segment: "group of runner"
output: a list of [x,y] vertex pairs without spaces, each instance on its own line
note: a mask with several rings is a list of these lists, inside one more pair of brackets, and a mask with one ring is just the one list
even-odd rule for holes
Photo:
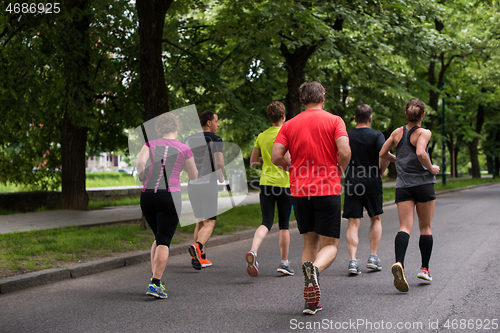
[[[425,116],[425,104],[417,98],[412,99],[404,106],[408,124],[396,129],[386,141],[382,133],[371,130],[372,110],[366,103],[357,107],[355,113],[356,128],[347,132],[343,119],[324,110],[325,90],[319,82],[305,82],[299,89],[299,97],[306,110],[286,122],[285,107],[281,102],[271,102],[266,111],[272,126],[258,136],[250,158],[251,167],[262,166],[260,182],[260,202],[262,214],[262,224],[255,232],[250,251],[245,254],[247,273],[254,278],[260,273],[256,253],[273,224],[276,204],[279,218],[279,243],[281,258],[277,271],[287,275],[294,275],[288,256],[290,240],[289,221],[293,207],[298,229],[304,240],[301,262],[304,279],[304,314],[313,314],[321,310],[319,274],[333,263],[339,246],[341,218],[341,175],[345,173],[345,197],[342,217],[348,219],[346,242],[350,260],[348,267],[349,274],[360,274],[359,262],[356,257],[359,225],[365,208],[370,218],[371,224],[369,233],[370,251],[366,267],[373,270],[382,270],[382,265],[377,253],[382,233],[382,176],[390,162],[395,162],[397,171],[396,198],[400,227],[395,239],[395,262],[391,269],[394,277],[394,285],[399,291],[407,292],[409,287],[404,270],[404,259],[414,221],[415,208],[419,219],[422,265],[417,277],[432,282],[429,265],[433,242],[431,227],[435,202],[434,185],[440,166],[432,165],[428,152],[428,148],[431,132],[420,127]],[[207,148],[197,150],[176,140],[177,130],[175,118],[167,113],[158,118],[156,130],[161,137],[145,144],[138,157],[137,168],[144,185],[141,201],[141,208],[155,236],[151,251],[152,277],[146,294],[162,298],[166,298],[165,287],[160,280],[168,258],[168,248],[179,219],[180,184],[179,173],[184,167],[190,178],[188,191],[197,223],[194,234],[195,243],[189,246],[192,266],[198,270],[212,265],[204,253],[205,245],[212,233],[217,215],[217,195],[205,195],[217,190],[217,180],[224,181],[222,139],[215,135],[218,127],[218,116],[209,110],[199,115]],[[149,172],[145,172],[145,164],[149,160]],[[396,155],[389,153],[395,145]],[[166,177],[165,170],[171,173]]]

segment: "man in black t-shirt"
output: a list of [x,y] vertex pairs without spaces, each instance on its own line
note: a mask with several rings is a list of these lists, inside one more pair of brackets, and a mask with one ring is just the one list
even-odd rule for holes
[[198,178],[194,180],[190,180],[188,184],[188,193],[191,204],[196,220],[196,226],[194,232],[194,239],[195,243],[189,246],[189,251],[192,257],[192,266],[198,270],[213,265],[205,256],[205,245],[212,233],[215,225],[218,206],[218,191],[217,180],[224,182],[223,140],[215,134],[220,126],[218,122],[218,115],[211,111],[206,110],[200,114],[200,121],[203,132],[195,134],[186,139],[186,143],[191,149],[194,155],[194,159],[198,172]]
[[381,175],[384,174],[389,162],[384,160],[379,162],[379,152],[385,141],[383,134],[370,128],[372,120],[372,108],[364,103],[356,108],[355,115],[356,127],[348,132],[351,155],[351,159],[345,174],[345,191],[343,217],[349,220],[346,235],[346,242],[350,260],[348,268],[349,274],[361,274],[356,256],[357,247],[359,242],[358,233],[364,207],[366,209],[371,221],[371,225],[369,233],[370,249],[371,253],[366,267],[375,270],[381,270],[382,266],[377,254],[382,232],[381,217],[383,200]]

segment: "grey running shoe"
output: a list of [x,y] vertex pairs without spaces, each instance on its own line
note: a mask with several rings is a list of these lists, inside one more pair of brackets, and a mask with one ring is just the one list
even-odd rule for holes
[[399,291],[404,292],[408,292],[409,288],[409,286],[405,278],[404,270],[401,264],[401,263],[398,262],[394,264],[393,265],[391,269],[394,277],[394,285]]
[[367,262],[367,268],[380,271],[382,268],[381,262],[377,255],[370,255]]
[[284,273],[282,274],[289,275],[294,275],[294,271],[291,267],[289,262],[286,266],[283,262],[282,262],[277,269],[277,272]]
[[348,270],[349,274],[355,274],[357,275],[361,273],[361,272],[358,265],[358,261],[355,259],[351,260],[350,260],[348,267]]
[[302,269],[304,277],[304,284],[305,282],[304,291],[304,298],[307,305],[314,309],[318,306],[321,296],[318,277],[319,273],[318,269],[314,265],[312,262],[307,261],[302,265]]
[[322,307],[320,303],[319,302],[315,308],[314,308],[310,306],[306,303],[305,302],[304,311],[303,309],[303,314],[308,314],[313,315],[317,312],[322,310]]
[[161,286],[156,286],[155,284],[151,283],[150,283],[148,287],[148,289],[146,295],[148,295],[159,298],[167,298],[167,295],[164,290]]
[[422,267],[417,275],[417,279],[418,278],[431,282],[432,280],[432,278],[430,274],[428,269],[423,268]]
[[259,267],[258,263],[256,259],[256,253],[252,250],[245,254],[245,258],[247,265],[247,272],[250,276],[255,277],[257,277],[259,273],[258,268]]

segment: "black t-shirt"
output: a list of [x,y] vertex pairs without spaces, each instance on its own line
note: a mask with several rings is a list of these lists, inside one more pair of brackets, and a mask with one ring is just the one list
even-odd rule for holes
[[201,133],[194,134],[186,139],[185,142],[190,148],[194,155],[194,161],[198,171],[198,178],[195,180],[190,180],[189,183],[204,183],[216,181],[215,168],[214,153],[218,152],[223,153],[223,141],[219,136],[207,131],[203,131],[203,138]]
[[352,195],[364,193],[369,194],[375,194],[382,193],[382,183],[379,171],[379,152],[385,142],[385,138],[381,132],[375,131],[369,128],[355,128],[348,132],[350,148],[351,148],[351,159],[346,171],[345,186],[345,193]]

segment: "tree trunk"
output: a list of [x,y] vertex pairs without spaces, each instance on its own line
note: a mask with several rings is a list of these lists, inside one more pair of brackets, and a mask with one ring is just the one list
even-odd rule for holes
[[[168,91],[164,75],[164,68],[162,58],[162,47],[163,31],[166,13],[173,0],[137,0],[136,6],[138,14],[139,22],[140,54],[140,72],[141,96],[145,110],[145,115],[144,120],[147,121],[156,117],[169,110],[169,100]],[[146,230],[148,225],[143,214],[141,224],[141,229]]]
[[[470,157],[471,163],[471,173],[473,178],[480,178],[481,176],[479,163],[478,158],[478,150],[479,138],[475,137],[472,141],[467,143],[469,150]],[[478,107],[476,119],[476,126],[475,130],[477,134],[480,134],[484,123],[484,116],[485,110],[484,105],[480,104],[479,103]]]
[[88,117],[93,105],[93,92],[89,81],[91,68],[90,59],[90,44],[89,29],[91,21],[90,6],[90,0],[72,0],[66,2],[64,9],[69,13],[77,9],[77,12],[64,28],[64,66],[67,96],[61,131],[62,184],[61,209],[86,210],[88,206],[88,195],[86,191],[86,176],[85,171],[87,138],[88,128],[80,124]]
[[82,210],[87,210],[89,198],[86,190],[85,158],[88,129],[73,125],[68,112],[64,116],[61,134],[62,177],[61,209]]
[[301,111],[301,102],[300,102],[298,89],[305,79],[304,71],[308,60],[318,47],[315,45],[304,45],[296,48],[292,54],[282,41],[280,48],[282,55],[286,61],[286,67],[288,74],[287,86],[288,90],[286,97],[286,103],[288,118],[291,119]]
[[471,164],[471,172],[472,178],[481,178],[480,168],[479,164],[478,155],[478,146],[479,140],[480,139],[476,138],[471,142],[467,143],[468,149],[469,147],[469,152]]
[[145,121],[149,120],[163,113],[168,111],[169,103],[168,90],[165,82],[163,61],[162,60],[162,41],[165,18],[166,13],[173,0],[138,0],[136,4],[138,14],[139,22],[140,52],[140,72],[141,94],[145,109]]

